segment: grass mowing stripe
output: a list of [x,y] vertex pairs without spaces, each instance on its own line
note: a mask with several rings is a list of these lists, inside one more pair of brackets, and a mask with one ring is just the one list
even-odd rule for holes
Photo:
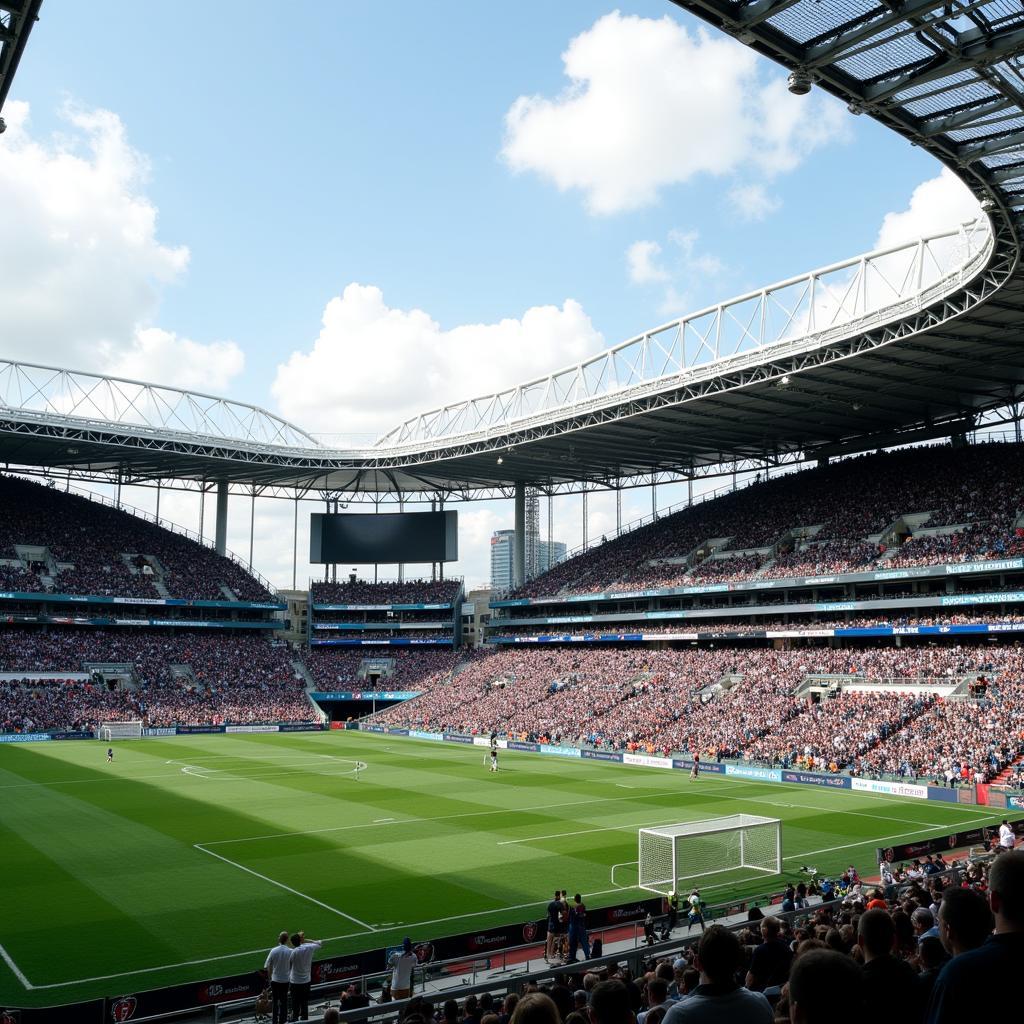
[[[628,899],[636,890],[611,885],[611,865],[636,858],[635,828],[656,822],[769,811],[782,820],[785,864],[812,857],[823,873],[839,872],[851,861],[866,871],[874,867],[873,846],[961,825],[979,809],[902,800],[881,794],[810,789],[724,777],[689,783],[679,773],[585,760],[565,762],[507,751],[497,776],[480,767],[480,749],[403,740],[391,746],[377,737],[337,732],[294,735],[188,737],[118,743],[115,766],[102,765],[105,744],[39,744],[0,751],[0,825],[32,838],[36,851],[14,843],[5,848],[5,876],[15,910],[0,916],[0,943],[34,989],[26,990],[9,966],[0,967],[0,1005],[44,1005],[53,1001],[119,994],[121,984],[139,988],[196,980],[259,966],[282,927],[333,937],[324,956],[393,944],[408,932],[425,942],[456,931],[522,922],[540,915],[554,883],[583,892],[594,909]],[[779,879],[738,869],[712,876],[702,888],[729,901],[779,887]],[[370,763],[360,782],[332,774],[325,756]],[[41,855],[55,857],[65,870],[40,873]],[[205,771],[202,786],[179,770],[186,763]],[[558,833],[544,841],[512,841]]]
[[221,855],[207,849],[201,844],[194,844],[194,848],[238,869],[284,890],[323,908],[360,926],[370,932],[376,931],[375,927],[359,919],[295,889]]

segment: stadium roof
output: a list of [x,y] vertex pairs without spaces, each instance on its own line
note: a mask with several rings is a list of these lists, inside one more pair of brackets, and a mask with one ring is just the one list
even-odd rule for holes
[[1024,312],[1024,274],[1020,267],[1020,218],[1024,205],[1024,7],[1016,0],[892,0],[673,0],[790,69],[792,91],[822,88],[843,99],[853,113],[874,117],[951,167],[982,201],[987,219],[882,253],[857,257],[723,303],[651,330],[585,362],[504,391],[426,413],[396,427],[370,447],[331,449],[293,425],[252,406],[161,387],[38,367],[0,363],[0,461],[94,474],[120,473],[128,482],[158,479],[227,480],[244,487],[284,486],[333,492],[391,492],[478,496],[506,492],[517,480],[550,492],[750,468],[969,431],[980,422],[1013,419],[1024,392],[1024,347],[1018,335]]
[[42,0],[0,0],[0,112],[3,107],[29,35],[38,15]]

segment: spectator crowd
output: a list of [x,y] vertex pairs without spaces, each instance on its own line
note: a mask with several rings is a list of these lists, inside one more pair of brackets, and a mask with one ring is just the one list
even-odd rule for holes
[[[160,599],[165,596],[190,600],[272,601],[274,596],[242,566],[199,543],[133,515],[82,497],[12,476],[0,475],[0,561],[0,586],[30,592]],[[29,558],[18,554],[18,547],[36,552]]]
[[[1005,557],[1024,553],[1024,530],[1016,524],[1024,509],[1024,461],[1018,444],[989,444],[957,449],[945,446],[876,453],[755,482],[746,487],[687,508],[607,541],[557,565],[517,590],[515,596],[536,597],[677,586],[744,579],[781,578]],[[896,529],[887,544],[879,538],[904,517],[924,513],[926,518],[914,529]],[[711,552],[701,549],[710,538],[728,538],[724,548]]]

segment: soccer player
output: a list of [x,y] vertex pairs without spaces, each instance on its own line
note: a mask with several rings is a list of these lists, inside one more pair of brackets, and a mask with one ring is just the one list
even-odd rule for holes
[[700,763],[699,754],[694,753],[693,762],[690,775],[691,780],[696,780],[699,776],[699,765]]
[[490,752],[490,764],[489,771],[494,772],[498,772],[498,755],[496,746],[492,746]]
[[114,758],[114,752],[112,747],[108,747],[107,753],[106,760],[108,764],[113,762]]

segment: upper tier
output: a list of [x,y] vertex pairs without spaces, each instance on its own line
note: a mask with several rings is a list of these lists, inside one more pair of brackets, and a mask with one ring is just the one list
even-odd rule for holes
[[954,449],[948,446],[912,449],[869,455],[766,480],[679,511],[570,558],[514,592],[516,597],[542,597],[683,586],[696,583],[794,577],[977,560],[1024,553],[1024,532],[1020,525],[1024,501],[1024,447],[1014,444],[986,444]]
[[161,600],[166,598],[236,602],[274,602],[271,592],[240,565],[197,542],[125,512],[82,497],[14,477],[0,475],[0,590]]

